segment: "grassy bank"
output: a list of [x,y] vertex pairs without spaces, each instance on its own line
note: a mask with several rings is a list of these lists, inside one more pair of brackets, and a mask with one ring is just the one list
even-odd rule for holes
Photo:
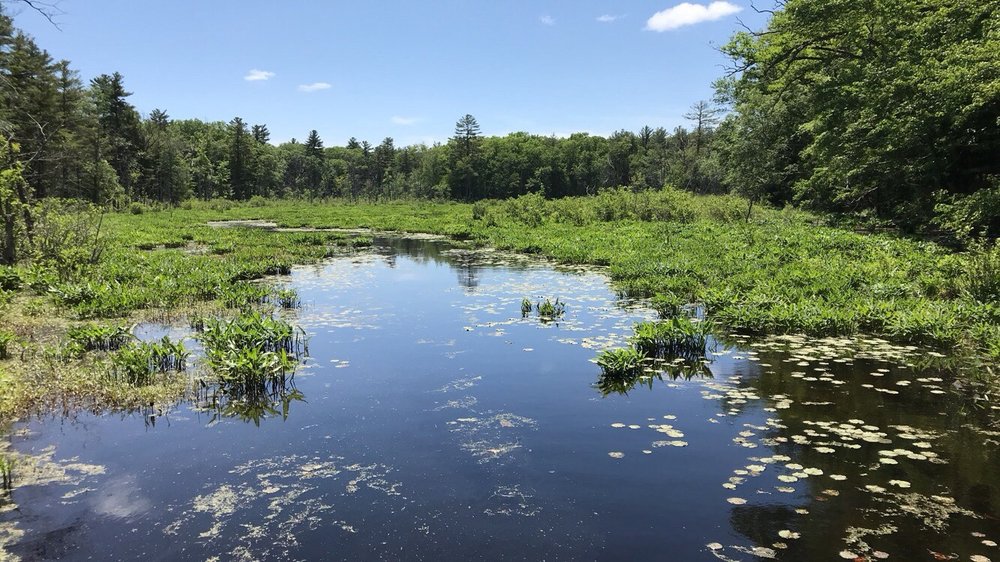
[[[606,265],[620,292],[654,298],[665,305],[701,302],[716,321],[747,332],[825,335],[866,333],[983,358],[1000,359],[1000,312],[996,300],[1000,271],[998,250],[956,254],[932,244],[825,227],[818,218],[799,212],[756,208],[746,221],[747,201],[731,196],[700,197],[677,191],[650,193],[609,192],[595,197],[547,201],[537,196],[471,205],[440,203],[347,204],[343,202],[276,201],[237,205],[226,201],[188,204],[179,208],[108,215],[104,218],[98,248],[1,270],[0,370],[7,390],[0,397],[0,418],[16,415],[49,396],[80,393],[130,405],[148,403],[173,388],[168,380],[156,388],[109,388],[92,369],[73,367],[75,359],[63,359],[67,329],[84,321],[122,324],[199,310],[217,311],[236,308],[262,298],[249,282],[269,274],[286,274],[291,266],[349,252],[370,240],[341,233],[209,227],[209,220],[264,219],[284,227],[365,228],[442,234],[497,248],[540,254],[565,262]],[[100,256],[92,263],[72,256]]]

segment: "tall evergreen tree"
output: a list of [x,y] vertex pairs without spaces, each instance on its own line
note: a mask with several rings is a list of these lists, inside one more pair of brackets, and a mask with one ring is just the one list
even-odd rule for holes
[[235,199],[242,200],[248,199],[251,195],[251,190],[249,169],[250,149],[250,137],[245,122],[239,117],[234,117],[229,124],[230,135],[229,166],[229,182],[232,195]]

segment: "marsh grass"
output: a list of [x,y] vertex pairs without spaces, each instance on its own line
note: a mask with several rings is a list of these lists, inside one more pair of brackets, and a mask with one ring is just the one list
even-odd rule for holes
[[227,308],[246,310],[262,304],[266,303],[271,295],[271,289],[264,285],[242,281],[229,285],[219,286],[216,290],[219,299],[223,305]]
[[994,243],[993,247],[979,246],[975,247],[969,255],[958,281],[959,289],[970,298],[980,303],[1000,303],[1000,245]]
[[690,360],[696,360],[704,357],[709,338],[713,329],[712,323],[705,321],[698,321],[683,317],[678,317],[656,322],[644,322],[637,324],[634,328],[634,334],[631,341],[637,351],[647,357],[666,359],[682,358]]
[[299,359],[307,353],[307,344],[304,332],[288,323],[257,311],[250,311],[229,320],[214,319],[206,321],[198,337],[204,345],[206,363],[221,380],[229,384],[253,384],[260,381],[293,373]]
[[156,342],[134,342],[121,348],[111,356],[111,376],[115,379],[131,386],[147,386],[155,382],[157,374],[170,372],[183,371],[186,367],[186,361],[190,354],[185,348],[182,341],[175,342],[166,337]]
[[529,299],[525,298],[521,300],[521,312],[522,318],[527,318],[533,311],[536,312],[540,320],[545,323],[557,320],[563,316],[565,312],[565,304],[561,302],[557,297],[554,302],[547,297],[544,301],[540,301],[533,304]]
[[301,302],[299,298],[298,293],[295,289],[278,289],[273,296],[273,300],[276,305],[284,309],[293,309],[301,306]]
[[113,351],[119,349],[132,339],[132,335],[128,327],[120,325],[102,325],[89,323],[71,328],[67,334],[71,344],[81,351]]
[[673,380],[712,376],[706,357],[707,346],[714,327],[710,322],[694,320],[684,316],[656,322],[643,322],[634,326],[634,334],[630,339],[631,347],[607,350],[598,355],[596,362],[602,371],[596,386],[604,397],[612,393],[625,394],[642,382],[651,388],[654,380],[663,380],[665,376]]
[[686,303],[682,299],[672,292],[659,293],[650,299],[650,303],[661,319],[671,319],[680,316]]

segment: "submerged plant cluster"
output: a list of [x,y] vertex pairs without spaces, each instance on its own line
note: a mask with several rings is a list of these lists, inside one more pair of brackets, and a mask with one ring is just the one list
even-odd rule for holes
[[540,301],[533,304],[528,298],[523,298],[521,304],[521,313],[523,318],[530,316],[533,312],[537,313],[539,319],[543,322],[549,322],[561,318],[565,312],[565,304],[557,298],[553,301],[547,298],[543,301]]

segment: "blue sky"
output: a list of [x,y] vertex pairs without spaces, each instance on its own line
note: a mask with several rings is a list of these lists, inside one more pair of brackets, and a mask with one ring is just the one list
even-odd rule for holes
[[352,136],[375,143],[390,135],[398,145],[447,140],[458,117],[471,112],[488,135],[518,131],[563,135],[578,131],[605,134],[621,128],[636,130],[644,125],[671,127],[685,123],[682,115],[694,101],[712,97],[711,81],[722,74],[725,58],[716,50],[739,26],[737,18],[756,28],[764,22],[744,0],[682,3],[677,1],[521,0],[362,1],[148,0],[59,0],[58,30],[38,15],[20,8],[14,21],[55,57],[69,59],[85,81],[101,73],[122,72],[133,104],[144,114],[159,107],[174,117],[226,121],[238,115],[250,123],[267,123],[275,142],[304,137],[314,127],[328,145],[341,145]]

